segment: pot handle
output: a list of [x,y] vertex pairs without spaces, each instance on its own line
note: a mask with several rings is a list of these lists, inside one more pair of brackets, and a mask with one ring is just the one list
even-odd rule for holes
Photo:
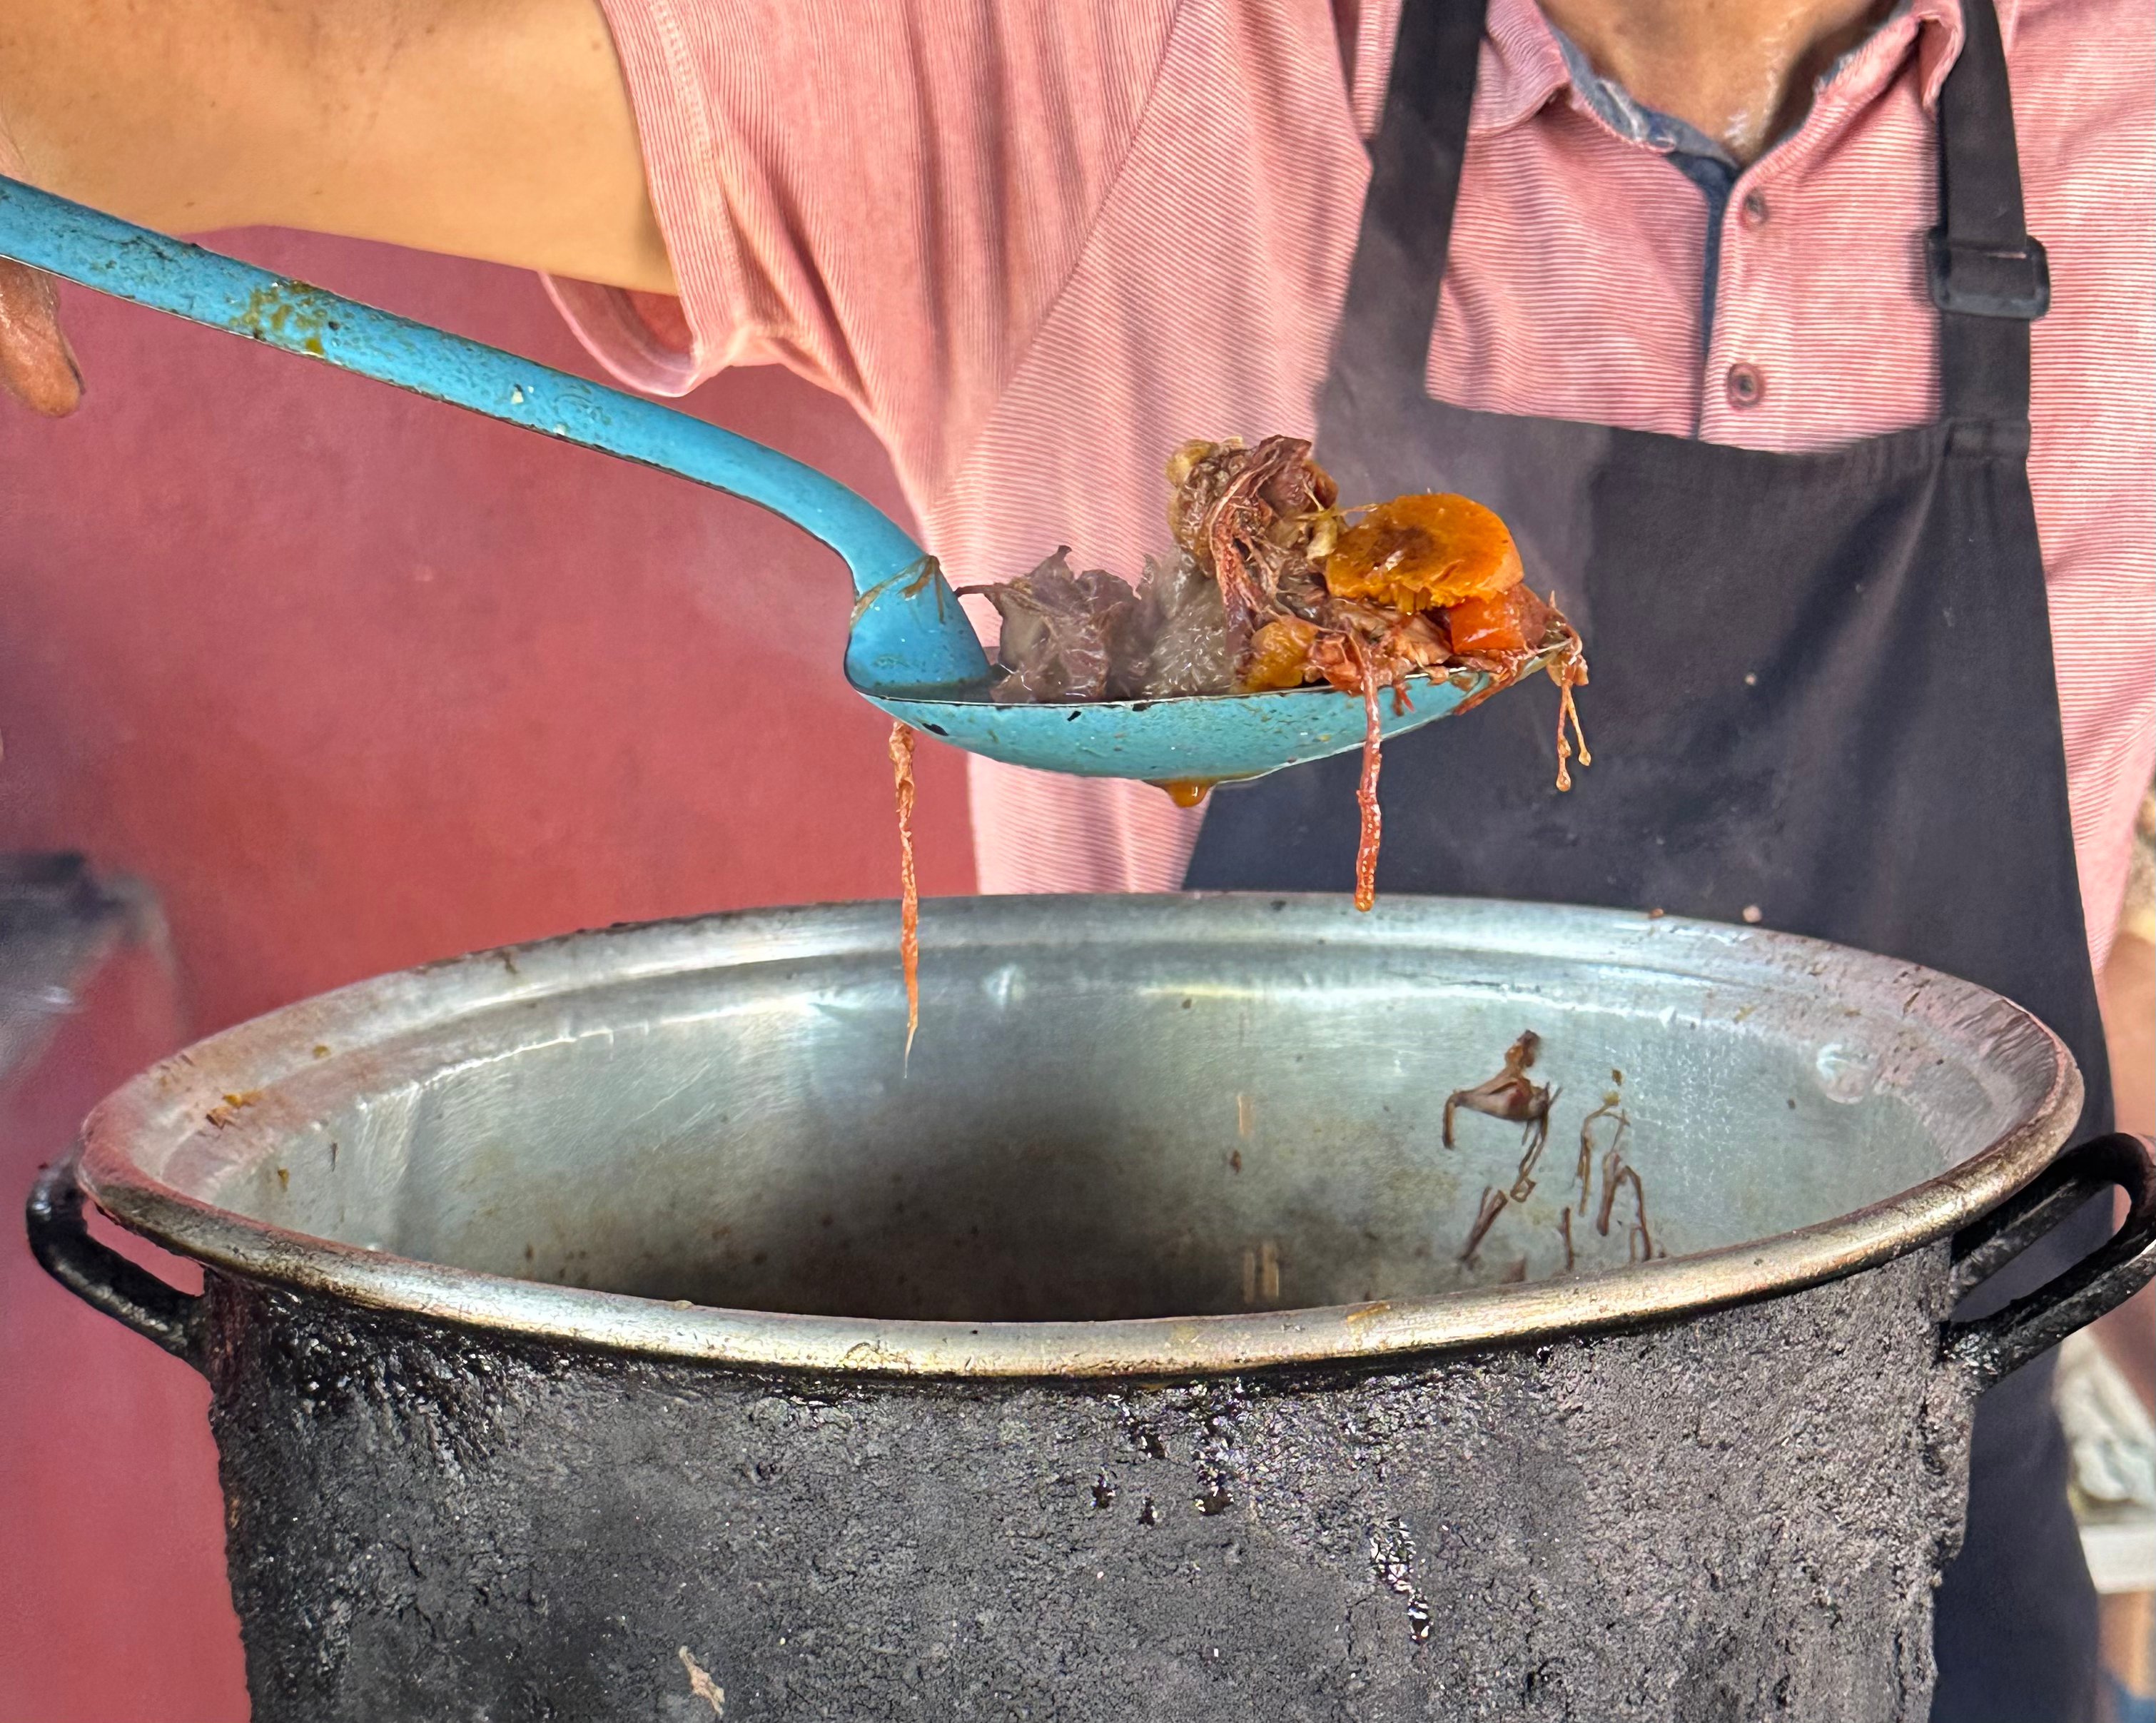
[[1952,1247],[1954,1292],[1964,1294],[2081,1207],[2090,1197],[2116,1185],[2127,1191],[2132,1201],[2125,1222],[2104,1246],[2039,1288],[1984,1318],[1945,1324],[1942,1350],[1968,1369],[1981,1391],[2118,1305],[2156,1278],[2156,1139],[2115,1132],[2071,1149],[2023,1191],[1955,1235]]
[[26,1205],[26,1223],[32,1254],[49,1274],[80,1298],[189,1364],[198,1363],[198,1298],[179,1291],[90,1235],[85,1214],[85,1195],[79,1180],[79,1150],[40,1173]]

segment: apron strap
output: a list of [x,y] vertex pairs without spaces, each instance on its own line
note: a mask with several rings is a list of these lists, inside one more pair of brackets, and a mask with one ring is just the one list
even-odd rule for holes
[[[1419,397],[1428,363],[1474,98],[1487,0],[1404,0],[1332,363],[1323,391],[1319,422],[1347,422],[1340,414],[1358,411],[1365,422],[1383,413],[1383,399],[1409,386]],[[2049,307],[2048,264],[2042,246],[2027,234],[2004,43],[1992,0],[1964,0],[1964,44],[1938,96],[1939,224],[1928,235],[1928,280],[1939,316],[1942,416],[1958,426],[1953,445],[1975,452],[2026,453],[2030,321]]]
[[2027,234],[2010,91],[2000,28],[1992,0],[1963,0],[1964,44],[1938,95],[1939,224],[1928,236],[1928,275],[1932,297],[1938,310],[1942,415],[1950,422],[1994,422],[2010,440],[2016,426],[2025,451],[2030,383],[2030,321],[2049,308],[2048,263],[2042,245]]
[[1350,276],[1327,393],[1355,396],[1360,384],[1398,389],[1403,378],[1412,378],[1418,395],[1425,375],[1474,97],[1487,0],[1404,0]]

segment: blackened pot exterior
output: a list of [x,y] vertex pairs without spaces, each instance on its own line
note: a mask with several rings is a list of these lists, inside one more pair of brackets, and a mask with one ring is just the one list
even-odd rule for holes
[[[1945,975],[1763,931],[1547,905],[1199,897],[963,901],[924,907],[922,1035],[909,1061],[889,906],[828,906],[585,934],[382,978],[244,1024],[166,1062],[106,1099],[29,1201],[31,1244],[56,1278],[209,1376],[256,1723],[554,1719],[1575,1720],[1922,1719],[1928,1702],[1931,1590],[1958,1533],[1974,1396],[2156,1272],[2156,1170],[2148,1144],[2115,1136],[2063,1151],[2082,1095],[2065,1048],[2025,1011]],[[2118,1237],[2040,1291],[1979,1320],[1948,1319],[1955,1299],[2113,1185],[2133,1196]],[[1532,1047],[1548,1105],[1523,1128],[1444,1103]],[[85,1203],[204,1266],[205,1295],[186,1297],[90,1236]]]
[[1931,1592],[1960,1526],[1972,1381],[1937,1363],[1946,1268],[1943,1245],[1828,1285],[1669,1325],[1395,1366],[1156,1383],[872,1382],[553,1350],[214,1279],[207,1355],[256,1723],[380,1723],[380,1719],[688,1720],[716,1714],[692,1689],[685,1651],[738,1719],[1402,1720],[1409,1719],[1922,1720],[1929,1703]]

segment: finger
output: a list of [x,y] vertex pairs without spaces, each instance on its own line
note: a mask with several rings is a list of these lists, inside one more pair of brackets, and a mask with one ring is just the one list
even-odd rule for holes
[[13,260],[0,260],[0,386],[35,411],[51,417],[66,416],[80,404],[83,387],[79,365],[59,325],[57,296],[49,278]]

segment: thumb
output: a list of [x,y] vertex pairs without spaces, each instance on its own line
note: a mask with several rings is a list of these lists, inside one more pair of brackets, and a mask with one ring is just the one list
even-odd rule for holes
[[35,411],[51,417],[66,416],[80,404],[84,388],[79,367],[57,320],[57,296],[49,277],[12,260],[0,260],[0,387]]

